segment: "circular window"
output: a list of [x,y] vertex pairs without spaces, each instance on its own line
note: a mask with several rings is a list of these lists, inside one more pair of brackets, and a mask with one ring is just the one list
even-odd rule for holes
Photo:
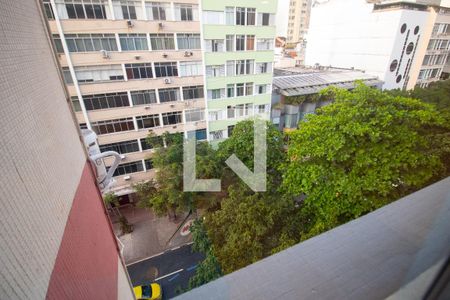
[[409,54],[407,55],[411,54],[411,53],[414,49],[414,43],[412,42],[410,42],[406,48],[406,54]]
[[420,27],[418,26],[416,26],[414,30],[414,34],[417,35],[419,33]]
[[390,71],[393,72],[397,69],[398,65],[398,61],[397,60],[393,60],[391,63],[390,67]]
[[402,34],[406,31],[407,27],[406,23],[404,23],[401,28],[401,32]]
[[398,75],[396,79],[396,82],[399,83],[402,79],[402,75]]

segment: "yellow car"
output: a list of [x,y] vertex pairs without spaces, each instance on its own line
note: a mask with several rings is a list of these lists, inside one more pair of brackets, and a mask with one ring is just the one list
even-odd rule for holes
[[161,300],[162,298],[162,290],[160,285],[156,283],[152,283],[149,285],[145,285],[137,286],[133,288],[135,295],[136,299],[141,300]]

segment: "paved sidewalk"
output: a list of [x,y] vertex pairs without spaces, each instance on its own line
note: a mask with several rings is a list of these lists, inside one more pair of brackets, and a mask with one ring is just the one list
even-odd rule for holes
[[[128,219],[129,224],[133,225],[134,231],[129,234],[121,235],[120,224],[115,222],[117,218],[112,215],[113,223],[113,227],[116,234],[124,246],[123,256],[126,264],[132,263],[145,258],[159,254],[169,249],[181,246],[192,241],[191,234],[182,237],[180,233],[181,224],[189,214],[186,213],[178,217],[177,222],[169,221],[168,217],[157,217],[149,210],[131,206],[120,209],[121,213]],[[187,219],[193,219],[192,215]]]

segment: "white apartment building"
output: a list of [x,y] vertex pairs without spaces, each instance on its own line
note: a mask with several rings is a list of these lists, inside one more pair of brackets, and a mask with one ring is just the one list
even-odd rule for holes
[[383,89],[410,89],[417,85],[426,86],[431,82],[439,79],[447,61],[450,47],[447,30],[450,23],[450,1],[404,1],[348,0],[323,0],[314,2],[312,9],[309,30],[307,37],[308,42],[306,52],[306,65],[312,66],[317,65],[360,69],[377,76],[384,82]]

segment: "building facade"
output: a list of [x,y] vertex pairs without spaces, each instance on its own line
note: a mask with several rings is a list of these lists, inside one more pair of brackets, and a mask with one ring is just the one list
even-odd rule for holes
[[273,41],[275,36],[274,17],[277,1],[248,0],[244,1],[228,1],[166,0],[157,1],[139,0],[43,0],[50,27],[76,116],[81,128],[91,129],[97,134],[101,151],[113,150],[123,155],[123,161],[115,173],[115,193],[120,196],[132,193],[132,184],[153,178],[155,174],[151,158],[154,148],[166,145],[162,137],[153,145],[145,141],[150,132],[158,137],[165,133],[182,132],[186,137],[195,135],[198,140],[221,140],[228,136],[233,125],[241,119],[260,113],[267,116],[270,110],[271,74],[273,58]]
[[384,82],[383,89],[410,89],[417,85],[426,86],[429,82],[439,79],[445,66],[450,48],[446,32],[450,3],[446,1],[376,1],[354,0],[332,0],[317,2],[313,5],[306,52],[306,65],[315,65],[361,69],[380,78]]
[[80,133],[70,107],[70,98],[66,90],[48,34],[45,17],[42,13],[40,0],[32,1],[0,1],[1,32],[0,56],[1,66],[0,97],[2,104],[0,115],[1,152],[2,174],[0,178],[0,218],[2,224],[0,238],[0,299],[135,299],[113,230],[106,213],[93,170],[81,141]]
[[307,35],[309,25],[312,0],[291,0],[289,4],[288,30],[287,35],[287,43],[298,43],[305,39],[306,33]]
[[205,95],[207,100],[209,141],[219,141],[226,138],[230,135],[235,124],[243,119],[257,115],[269,120],[270,108],[270,99],[274,56],[275,22],[275,15],[277,8],[277,1],[248,0],[243,1],[231,0],[222,1],[210,0],[202,0],[202,37],[204,45],[205,80]]

